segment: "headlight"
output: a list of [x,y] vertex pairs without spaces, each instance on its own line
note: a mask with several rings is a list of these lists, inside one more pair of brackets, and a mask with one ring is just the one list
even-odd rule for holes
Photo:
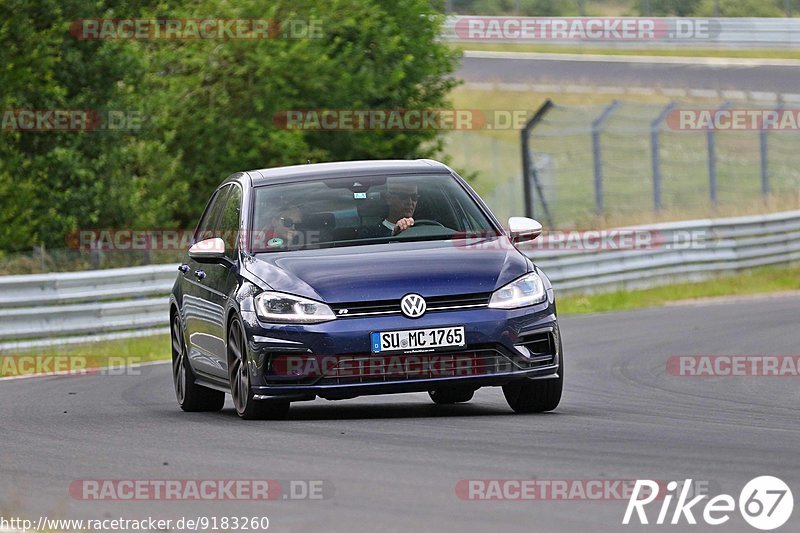
[[278,292],[266,291],[255,296],[256,311],[260,319],[269,322],[292,323],[318,323],[336,319],[335,315],[328,305],[320,302],[298,296]]
[[546,293],[542,279],[534,271],[519,278],[497,290],[492,295],[489,302],[489,308],[513,309],[539,303],[546,299]]

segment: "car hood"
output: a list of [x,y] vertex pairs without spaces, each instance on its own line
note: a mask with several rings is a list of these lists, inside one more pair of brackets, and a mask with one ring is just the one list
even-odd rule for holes
[[428,297],[491,292],[529,271],[531,262],[512,246],[504,236],[479,242],[465,240],[414,242],[397,242],[381,244],[257,254],[253,260],[245,264],[246,268],[273,290],[304,296],[330,303],[361,301],[394,300],[412,292]]

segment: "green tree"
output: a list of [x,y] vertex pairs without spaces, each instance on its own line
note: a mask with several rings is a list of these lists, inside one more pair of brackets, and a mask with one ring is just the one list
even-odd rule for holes
[[558,0],[453,0],[452,4],[455,13],[461,14],[495,16],[500,15],[539,16],[575,16],[579,14],[579,0],[570,1]]
[[[146,104],[152,132],[170,132],[161,137],[167,149],[179,162],[179,180],[188,183],[191,191],[203,198],[220,179],[237,170],[319,161],[383,158],[409,158],[434,156],[441,146],[436,131],[304,131],[279,129],[273,119],[283,111],[302,109],[439,109],[447,106],[446,96],[455,82],[446,77],[455,67],[456,55],[445,46],[436,42],[442,16],[431,13],[427,0],[333,0],[326,2],[280,0],[269,4],[252,0],[232,4],[218,0],[208,0],[190,4],[179,16],[196,17],[211,13],[227,18],[268,18],[281,21],[320,21],[321,35],[317,38],[281,38],[258,40],[175,42],[146,44],[150,61],[146,78]],[[202,202],[186,202],[178,217],[182,224],[194,223]]]
[[635,9],[638,14],[642,16],[655,16],[660,17],[671,16],[686,17],[694,15],[702,0],[636,0]]
[[700,17],[710,17],[715,15],[715,1],[719,3],[719,16],[724,17],[782,17],[786,15],[783,10],[784,4],[784,0],[703,0],[693,14]]
[[[434,156],[442,146],[436,131],[325,132],[282,130],[272,121],[277,112],[294,109],[437,109],[447,107],[447,94],[455,83],[449,76],[457,60],[456,54],[436,41],[442,19],[425,0],[332,0],[323,4],[309,0],[256,1],[186,0],[164,4],[157,1],[91,0],[0,0],[0,110],[29,109],[97,109],[139,113],[143,121],[139,130],[76,132],[0,131],[0,250],[25,250],[42,241],[50,247],[63,247],[66,235],[79,228],[188,226],[194,224],[212,187],[233,171],[287,164],[343,159]],[[128,40],[80,40],[69,34],[70,23],[78,18],[269,18],[279,20],[320,20],[322,33],[318,38],[277,38],[265,40],[132,41]]]
[[[130,199],[134,196],[130,177],[127,172],[126,133],[105,131],[55,131],[41,132],[4,130],[0,135],[0,238],[4,249],[25,249],[40,242],[57,247],[65,247],[65,236],[76,228],[97,225],[121,225],[130,222],[137,209]],[[96,110],[103,112],[129,108],[134,102],[133,93],[123,89],[138,78],[139,60],[131,43],[79,41],[68,33],[70,21],[80,16],[125,16],[124,10],[102,2],[87,11],[85,3],[76,0],[27,2],[16,0],[1,0],[0,5],[0,88],[0,109],[5,113],[15,110]]]

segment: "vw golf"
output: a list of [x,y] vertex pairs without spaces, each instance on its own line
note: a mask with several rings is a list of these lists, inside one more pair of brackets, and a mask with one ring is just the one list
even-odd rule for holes
[[536,220],[510,217],[507,231],[468,184],[448,166],[432,160],[411,161],[371,161],[312,164],[236,173],[225,180],[214,192],[200,220],[170,296],[173,375],[178,404],[185,411],[221,411],[228,392],[240,418],[285,418],[291,402],[321,398],[332,400],[391,393],[427,392],[436,404],[468,402],[479,387],[500,386],[512,411],[523,413],[551,411],[558,406],[562,392],[564,364],[553,290],[548,278],[517,246],[536,238],[543,229]]

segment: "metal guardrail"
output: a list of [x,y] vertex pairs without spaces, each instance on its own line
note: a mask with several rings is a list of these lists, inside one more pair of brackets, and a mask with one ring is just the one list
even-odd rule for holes
[[[628,231],[640,231],[656,237],[648,248],[555,249],[549,245],[527,253],[548,275],[559,292],[586,292],[647,287],[677,281],[691,281],[714,275],[760,266],[785,264],[800,261],[800,210],[756,216],[697,220],[624,228]],[[167,296],[177,274],[175,264],[88,272],[0,277],[0,351],[22,346],[52,345],[60,340],[67,344],[73,340],[112,335],[116,338],[141,335],[142,330],[157,328],[163,333],[168,325]]]
[[115,338],[134,336],[142,330],[167,326],[169,321],[166,299],[176,278],[177,264],[78,272],[9,276],[0,277],[0,351],[58,344],[59,340],[66,344],[79,337],[88,340],[104,337]]
[[175,281],[177,264],[173,265],[160,265],[65,273],[4,276],[0,277],[0,310],[15,307],[26,307],[112,300],[167,294]]
[[697,220],[629,227],[624,230],[645,232],[654,237],[652,247],[587,250],[534,250],[528,254],[549,276],[557,290],[563,292],[591,292],[641,288],[678,281],[692,281],[754,267],[785,264],[800,261],[800,210],[766,215],[718,219]]
[[49,336],[66,336],[74,334],[86,334],[163,326],[169,323],[166,302],[164,297],[128,301],[88,303],[76,305],[22,308],[0,310],[0,340],[34,338],[45,334]]
[[[581,17],[509,17],[477,16],[451,16],[446,18],[441,34],[442,41],[464,43],[496,42],[505,43],[536,43],[552,45],[585,45],[595,48],[658,48],[681,47],[706,49],[777,48],[800,48],[800,18],[747,18],[743,17],[695,18],[661,17],[639,17],[639,20],[652,21],[655,29],[654,37],[628,40],[604,36],[593,40],[589,28],[585,28],[587,39],[576,38],[574,31],[578,29],[578,36],[583,35],[584,26],[574,26],[574,21],[580,21]],[[561,34],[548,31],[550,20],[567,21],[569,30]],[[583,21],[621,20],[621,17],[583,17]],[[537,32],[536,20],[547,22],[542,26],[545,36]],[[510,25],[504,26],[503,19],[512,21]],[[478,28],[470,34],[469,27]],[[527,34],[519,29],[529,28]]]

